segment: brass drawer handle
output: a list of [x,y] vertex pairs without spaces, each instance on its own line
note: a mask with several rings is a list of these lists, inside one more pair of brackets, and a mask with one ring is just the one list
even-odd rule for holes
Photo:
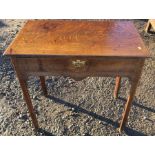
[[76,60],[74,61],[72,61],[72,65],[77,68],[80,68],[85,66],[86,62],[87,61]]

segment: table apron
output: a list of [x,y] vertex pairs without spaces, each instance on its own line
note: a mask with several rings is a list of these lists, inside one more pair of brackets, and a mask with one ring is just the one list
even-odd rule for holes
[[[30,75],[38,76],[42,76],[51,75],[56,76],[60,75],[65,76],[69,76],[76,79],[80,79],[90,76],[88,77],[92,77],[99,76],[97,77],[106,76],[110,76],[114,77],[120,75],[120,76],[131,77],[137,73],[141,68],[143,65],[144,59],[136,58],[132,58],[102,57],[53,57],[47,58],[49,57],[41,58],[43,57],[25,58],[17,58],[13,57],[12,60],[16,70],[25,76],[32,76]],[[75,66],[72,61],[80,63],[84,62],[84,65],[79,66]]]

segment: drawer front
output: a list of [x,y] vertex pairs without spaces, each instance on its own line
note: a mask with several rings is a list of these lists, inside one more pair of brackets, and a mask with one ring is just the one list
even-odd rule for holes
[[60,75],[81,77],[84,76],[99,76],[106,73],[110,75],[116,73],[124,74],[133,72],[137,72],[136,71],[140,64],[141,66],[141,60],[137,58],[126,58],[98,57],[53,57],[47,58],[49,57],[46,57],[42,58],[16,58],[16,65],[18,65],[18,69],[22,72],[23,71],[29,74],[50,73],[53,75]]

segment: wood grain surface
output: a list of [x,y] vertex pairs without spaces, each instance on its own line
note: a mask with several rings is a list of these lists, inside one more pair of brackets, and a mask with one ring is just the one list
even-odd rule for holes
[[132,22],[128,21],[120,21],[114,20],[110,21],[76,20],[29,20],[24,27],[19,33],[12,43],[7,49],[3,55],[22,55],[22,56],[26,55],[34,56],[38,55],[49,56],[69,55],[74,56],[114,56],[137,57],[148,57],[149,54],[142,40]]

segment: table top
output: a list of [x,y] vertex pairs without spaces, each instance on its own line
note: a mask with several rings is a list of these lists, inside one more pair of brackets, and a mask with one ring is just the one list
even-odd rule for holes
[[11,56],[15,55],[28,56],[28,55],[33,56],[39,55],[48,56],[89,56],[110,56],[133,57],[148,57],[149,53],[144,44],[139,34],[131,21],[105,20],[29,20],[24,26],[22,30],[18,34],[14,40],[7,49],[3,55],[11,55]]

